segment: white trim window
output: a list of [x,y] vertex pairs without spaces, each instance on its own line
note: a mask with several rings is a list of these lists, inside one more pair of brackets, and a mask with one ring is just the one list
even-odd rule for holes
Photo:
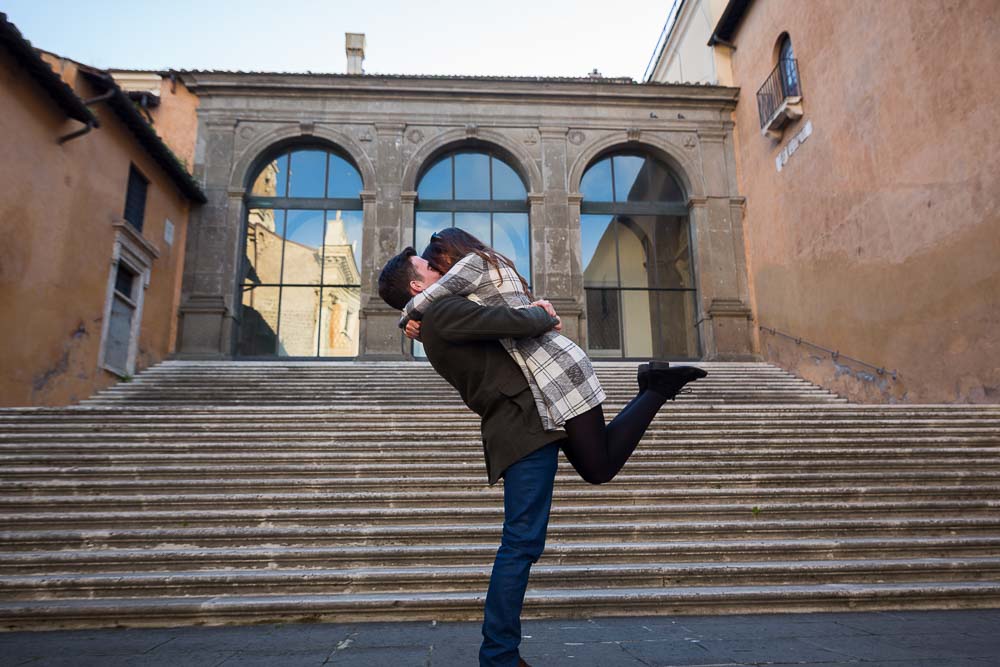
[[134,375],[145,290],[149,285],[152,265],[159,253],[156,248],[139,234],[131,224],[125,221],[118,221],[113,224],[117,230],[108,281],[104,311],[104,321],[98,366],[121,377]]

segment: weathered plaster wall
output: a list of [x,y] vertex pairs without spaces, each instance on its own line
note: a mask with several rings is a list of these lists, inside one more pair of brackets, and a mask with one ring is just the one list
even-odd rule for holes
[[[868,402],[1000,402],[1000,106],[996,103],[1000,84],[1000,13],[992,0],[917,2],[907,0],[832,2],[762,0],[752,4],[735,36],[734,75],[743,92],[735,114],[741,190],[747,196],[746,219],[751,279],[758,322],[899,373],[897,381],[859,365],[841,362],[789,340],[762,333],[759,341],[764,357],[853,399]],[[780,142],[762,136],[754,94],[776,64],[776,44],[783,31],[791,36],[802,82],[804,117],[787,128]],[[809,122],[813,132],[777,171],[775,161]]]
[[[145,298],[136,368],[141,368],[163,358],[171,349],[171,325],[175,319],[177,283],[181,266],[188,207],[185,199],[111,112],[101,104],[94,108],[102,127],[60,146],[56,138],[81,126],[66,119],[39,87],[0,50],[0,136],[4,136],[4,159],[0,161],[0,237],[0,298],[4,325],[0,359],[0,406],[63,405],[75,402],[116,381],[113,375],[97,367],[114,236],[112,221],[122,217],[130,160],[150,179],[144,234],[159,250]],[[96,92],[77,80],[73,63],[56,61],[56,67],[85,99]],[[176,226],[174,246],[168,246],[163,240],[166,217]]]

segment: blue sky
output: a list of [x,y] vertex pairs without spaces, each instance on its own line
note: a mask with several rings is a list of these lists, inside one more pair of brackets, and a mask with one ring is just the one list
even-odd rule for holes
[[595,67],[606,76],[630,76],[640,81],[673,0],[507,0],[503,2],[440,0],[430,2],[394,0],[271,0],[220,1],[216,0],[87,0],[4,0],[0,8],[35,46],[99,67],[338,72],[345,71],[344,32],[366,32],[367,39],[366,73],[583,76]]

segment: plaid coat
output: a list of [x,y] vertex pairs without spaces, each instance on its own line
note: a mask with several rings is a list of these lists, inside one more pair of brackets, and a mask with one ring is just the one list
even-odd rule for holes
[[[540,336],[520,339],[502,338],[499,342],[521,368],[529,385],[545,430],[557,430],[568,420],[604,403],[606,395],[585,352],[570,339],[554,331],[550,331]],[[453,295],[464,296],[482,305],[521,308],[530,306],[531,300],[524,290],[517,274],[513,269],[502,265],[498,270],[489,266],[484,259],[473,253],[462,258],[440,279],[407,302],[399,325],[403,328],[410,319],[419,320],[432,302],[445,296]]]

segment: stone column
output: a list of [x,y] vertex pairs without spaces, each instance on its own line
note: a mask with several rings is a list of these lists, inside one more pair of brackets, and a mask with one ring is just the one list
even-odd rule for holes
[[541,139],[543,194],[541,215],[536,215],[538,197],[529,196],[532,213],[532,229],[533,260],[535,267],[543,267],[538,279],[534,290],[537,296],[545,298],[552,302],[563,321],[563,334],[580,344],[581,319],[583,312],[579,298],[580,294],[574,290],[573,269],[573,232],[579,232],[571,229],[569,200],[568,196],[567,127],[541,127],[539,131]]
[[237,276],[243,221],[242,191],[229,193],[228,185],[234,146],[234,122],[209,122],[205,124],[204,152],[199,151],[202,163],[197,166],[204,179],[204,190],[208,201],[191,216],[183,281],[177,356],[181,358],[225,358],[231,354],[233,305]]
[[[376,189],[374,202],[365,202],[365,215],[366,239],[371,238],[372,243],[366,253],[370,260],[370,268],[363,277],[362,294],[362,326],[360,358],[368,360],[383,359],[401,359],[409,357],[408,346],[404,347],[402,335],[397,325],[399,314],[384,303],[378,295],[377,280],[384,263],[410,243],[406,232],[412,221],[413,198],[409,199],[409,217],[403,216],[403,201],[401,187],[403,164],[402,144],[405,125],[400,123],[376,123],[377,142],[375,163],[376,173]],[[369,206],[374,213],[370,220]]]

